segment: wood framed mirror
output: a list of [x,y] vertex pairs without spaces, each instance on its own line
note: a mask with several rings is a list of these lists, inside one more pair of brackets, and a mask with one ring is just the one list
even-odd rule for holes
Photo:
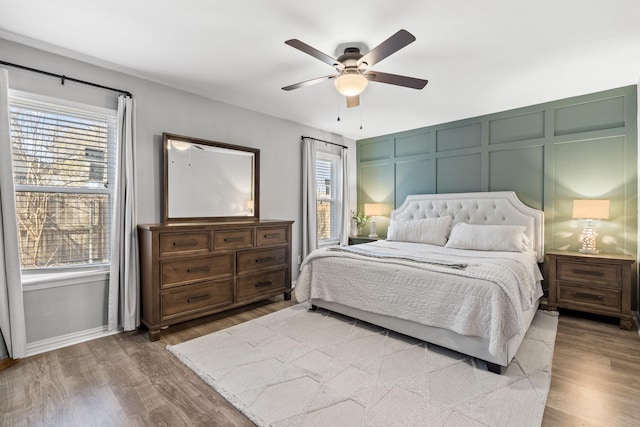
[[259,164],[260,150],[252,148],[167,133],[163,133],[164,157],[164,222],[230,221],[253,220],[259,219]]

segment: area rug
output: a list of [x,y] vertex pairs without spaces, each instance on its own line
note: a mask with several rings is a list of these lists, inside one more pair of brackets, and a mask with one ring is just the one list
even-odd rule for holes
[[557,313],[538,311],[514,360],[501,375],[488,372],[485,362],[362,322],[323,310],[309,311],[303,303],[226,329],[167,348],[258,426],[540,426],[550,383],[551,365],[557,327]]

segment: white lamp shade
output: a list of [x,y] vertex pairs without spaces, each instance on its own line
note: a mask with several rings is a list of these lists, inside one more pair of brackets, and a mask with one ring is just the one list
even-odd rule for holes
[[378,203],[365,203],[364,206],[364,212],[366,216],[380,216],[382,213],[382,204]]
[[609,210],[610,200],[594,200],[580,199],[573,201],[573,218],[580,219],[609,219]]
[[336,78],[334,84],[339,93],[345,96],[356,96],[362,93],[366,87],[368,83],[367,79],[361,75],[357,73],[346,73],[341,75]]

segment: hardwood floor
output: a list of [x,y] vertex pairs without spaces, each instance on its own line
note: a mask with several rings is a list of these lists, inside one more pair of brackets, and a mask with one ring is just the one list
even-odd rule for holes
[[[252,426],[251,422],[163,348],[168,344],[175,344],[255,318],[296,303],[279,297],[234,310],[174,326],[163,332],[159,341],[150,342],[145,331],[115,335],[23,359],[20,363],[0,373],[0,426]],[[553,362],[552,381],[542,426],[640,426],[640,338],[637,331],[621,331],[616,323],[579,316],[575,313],[562,311],[560,317]]]

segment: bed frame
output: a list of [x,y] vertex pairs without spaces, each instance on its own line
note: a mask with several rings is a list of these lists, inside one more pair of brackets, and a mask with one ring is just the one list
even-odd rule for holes
[[[535,251],[538,262],[543,262],[544,254],[543,212],[526,206],[519,200],[514,192],[485,192],[481,193],[466,193],[409,195],[399,208],[391,212],[391,219],[419,219],[431,217],[449,216],[453,218],[452,225],[459,222],[474,224],[503,225],[520,225],[525,226],[531,249]],[[511,362],[524,337],[524,332],[511,338],[504,346],[500,354],[494,355],[488,352],[489,340],[478,337],[464,336],[442,328],[427,326],[414,322],[364,311],[340,304],[319,299],[311,299],[312,308],[319,307],[364,321],[486,361],[489,371],[498,373]],[[539,301],[522,315],[526,325],[525,332],[531,323],[539,305]]]

